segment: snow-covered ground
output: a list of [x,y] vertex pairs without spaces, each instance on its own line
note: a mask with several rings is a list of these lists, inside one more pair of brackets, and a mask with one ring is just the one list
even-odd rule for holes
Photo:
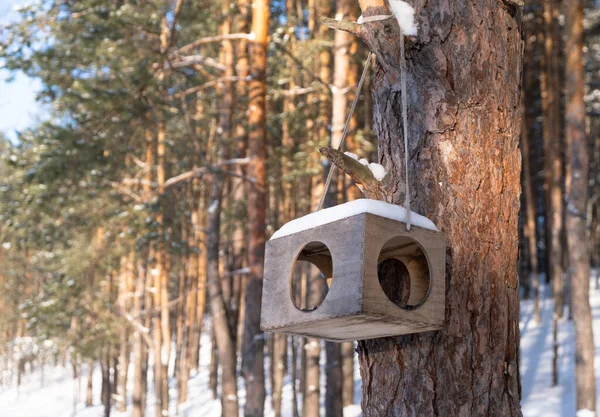
[[[560,357],[559,370],[559,385],[552,388],[552,323],[553,301],[545,297],[541,303],[541,324],[536,326],[533,316],[533,304],[529,301],[521,302],[521,351],[522,407],[524,417],[575,417],[573,326],[565,317],[559,324]],[[94,384],[94,407],[83,407],[87,374],[85,367],[80,381],[73,380],[70,366],[53,368],[48,365],[45,370],[43,389],[41,383],[41,372],[37,370],[24,376],[20,389],[12,385],[0,386],[0,416],[21,417],[101,417],[103,411],[100,402],[101,371],[96,367],[93,372]],[[174,380],[171,388],[171,415],[185,417],[216,417],[220,415],[220,402],[213,400],[208,385],[208,367],[210,359],[210,338],[204,337],[202,343],[200,372],[192,377],[189,383],[189,401],[176,409],[174,399],[176,395]],[[592,290],[591,294],[594,322],[594,333],[596,344],[596,364],[597,386],[600,387],[600,290]],[[288,375],[285,382],[283,401],[283,416],[289,417],[293,415],[291,407],[292,386]],[[344,417],[360,417],[359,404],[345,408]],[[360,378],[356,370],[355,400],[360,403]],[[153,397],[149,392],[147,416],[154,416]],[[112,416],[123,417],[130,415],[131,409],[131,403],[127,413],[112,412]],[[273,413],[268,399],[266,416],[271,417]],[[240,394],[243,400],[243,382],[240,381]],[[78,403],[74,406],[78,390],[80,394]]]

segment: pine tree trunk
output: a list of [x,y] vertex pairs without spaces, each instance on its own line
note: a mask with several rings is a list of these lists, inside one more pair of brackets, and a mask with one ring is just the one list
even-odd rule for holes
[[209,372],[209,388],[212,393],[212,399],[214,400],[218,398],[218,378],[219,360],[214,323],[211,330],[211,354]]
[[[130,334],[128,326],[124,326],[120,329],[119,340],[118,376],[115,386],[117,397],[116,406],[118,411],[122,412],[126,411],[127,403],[127,385],[129,361],[130,349],[129,340]],[[122,310],[122,315],[130,310],[132,295],[133,297],[133,269],[132,260],[133,254],[129,254],[121,257],[119,280],[119,304]]]
[[272,389],[273,395],[273,408],[275,417],[281,417],[282,398],[283,386],[283,381],[287,368],[286,364],[287,360],[287,338],[285,334],[274,334],[274,343],[272,363],[273,371],[273,384]]
[[[534,121],[531,115],[535,105],[533,101],[533,86],[535,54],[536,39],[532,36],[526,36],[525,53],[521,106],[523,119],[521,137],[523,193],[525,201],[526,235],[529,265],[530,267],[528,280],[529,286],[533,291],[534,305],[534,317],[536,325],[540,323],[539,291],[539,270],[538,263],[536,213],[536,197],[534,184],[535,176],[532,166],[531,148],[533,148],[530,130],[533,125]],[[535,18],[527,20],[525,32],[535,33]]]
[[249,185],[248,196],[248,226],[250,238],[248,249],[248,264],[250,272],[246,288],[245,303],[244,347],[242,368],[246,386],[246,400],[244,411],[245,417],[262,417],[264,413],[265,396],[264,373],[264,338],[260,328],[260,318],[265,239],[267,177],[266,172],[266,87],[267,41],[269,18],[269,0],[254,0],[252,10],[252,31],[254,38],[250,47],[250,70],[252,78],[249,84],[249,128],[248,145],[250,162],[248,166],[248,176],[255,180]]
[[86,407],[89,407],[93,405],[93,376],[94,364],[95,364],[94,360],[88,360],[88,371],[86,389],[86,398],[85,403]]
[[327,384],[326,388],[325,405],[325,417],[343,417],[343,400],[342,396],[343,378],[342,365],[341,344],[333,342],[326,342],[325,346],[327,362],[325,367]]
[[[156,252],[157,282],[156,290],[158,294],[157,301],[157,306],[160,310],[160,347],[159,356],[154,357],[161,368],[157,385],[160,384],[160,397],[161,415],[164,416],[168,415],[169,404],[168,379],[168,366],[171,354],[171,336],[168,283],[169,281],[169,256],[166,249],[166,243],[161,241]],[[163,120],[160,120],[158,125],[157,144],[157,182],[159,195],[164,199],[164,186],[166,178],[165,167],[166,139],[166,127]],[[167,209],[166,204],[161,207],[162,212],[157,216],[157,221],[162,232],[161,236],[167,232],[164,223],[164,213]]]
[[[144,401],[145,385],[144,359],[147,348],[140,328],[133,333],[133,358],[134,364],[133,370],[134,376],[133,395],[133,417],[144,417],[145,413]],[[141,313],[145,306],[146,290],[145,286],[146,278],[146,266],[141,259],[137,261],[137,270],[135,288],[135,294],[133,300],[133,304],[132,315],[134,319],[141,323],[142,322]]]
[[[214,331],[219,360],[222,367],[222,403],[223,417],[238,416],[238,405],[236,373],[235,342],[230,328],[229,313],[223,293],[219,271],[219,247],[220,221],[223,185],[223,173],[215,173],[212,180],[208,221],[209,229],[207,235],[207,276]],[[226,154],[226,140],[222,140],[219,152],[222,156],[218,159],[223,161]]]
[[292,357],[291,363],[292,369],[291,373],[292,393],[292,409],[293,417],[299,417],[300,415],[299,411],[298,386],[298,371],[300,362],[298,353],[299,337],[293,336],[288,339],[290,340]]
[[[179,276],[180,277],[178,294],[179,304],[177,320],[176,339],[176,353],[175,372],[177,383],[177,392],[178,390],[177,401],[178,405],[186,401],[187,397],[187,385],[189,377],[188,349],[188,328],[189,324],[187,303],[188,299],[188,292],[191,287],[191,280],[185,267],[182,265],[180,269]],[[182,240],[188,241],[186,226],[182,232]],[[183,259],[187,258],[189,264],[189,254],[185,254]],[[186,225],[185,219],[181,224]]]
[[343,383],[342,395],[343,403],[343,407],[345,407],[354,404],[354,342],[347,342],[342,344],[342,361]]
[[185,267],[185,282],[182,294],[184,301],[183,311],[185,316],[183,324],[183,330],[184,334],[182,342],[178,382],[178,403],[181,404],[187,401],[188,391],[188,383],[192,366],[192,354],[191,350],[194,344],[192,341],[194,329],[197,325],[196,320],[197,297],[198,289],[198,254],[195,249],[196,243],[194,230],[197,225],[197,217],[195,195],[195,185],[193,181],[189,188],[189,195],[191,202],[191,221],[187,226],[186,237],[189,248],[187,252],[187,261]]
[[592,317],[589,300],[590,270],[590,259],[586,227],[589,169],[588,141],[586,133],[586,106],[584,100],[583,33],[583,0],[572,0],[565,3],[567,20],[566,27],[567,36],[566,47],[566,130],[569,170],[570,176],[567,180],[568,203],[566,212],[567,216],[566,228],[568,233],[569,253],[569,261],[572,279],[571,304],[575,330],[575,354],[576,410],[596,411],[596,397],[594,373],[594,347],[592,327]]
[[195,314],[196,312],[195,324],[191,341],[191,357],[190,361],[193,368],[199,370],[199,355],[203,325],[204,313],[206,308],[207,292],[207,257],[206,234],[207,225],[206,202],[206,187],[202,183],[200,189],[199,204],[197,210],[197,227],[194,228],[198,250],[198,264],[197,287]]
[[544,115],[544,141],[547,196],[547,212],[546,220],[549,226],[549,271],[555,302],[555,314],[558,319],[563,316],[564,290],[562,260],[562,245],[561,238],[563,226],[563,194],[562,185],[563,175],[561,119],[560,96],[561,92],[559,76],[560,66],[558,53],[559,47],[558,7],[555,0],[544,0],[544,26],[545,24],[543,62],[541,78],[543,117]]
[[304,348],[306,353],[305,386],[303,398],[302,417],[319,417],[320,413],[320,343],[318,339],[307,338]]
[[[224,177],[223,172],[215,172],[212,178],[207,221],[208,226],[207,239],[207,275],[214,333],[219,361],[221,365],[222,390],[221,395],[222,413],[224,417],[234,417],[238,415],[238,404],[236,370],[237,363],[233,333],[230,327],[230,314],[223,290],[219,265],[219,258],[221,223],[221,211],[223,199]],[[233,91],[231,82],[224,82],[222,90],[223,96],[220,103],[219,116],[219,132],[221,137],[219,141],[217,163],[224,161],[228,156],[228,143],[231,136],[231,121],[233,106]],[[226,41],[223,45],[223,54],[226,70],[230,75],[233,70],[233,49],[231,43]],[[230,33],[230,22],[227,18],[223,24],[221,30],[223,34]],[[223,4],[223,10],[228,10],[229,0]]]
[[[363,416],[520,416],[520,389],[518,365],[519,333],[518,277],[516,272],[521,158],[518,146],[520,130],[521,10],[511,2],[489,2],[484,5],[452,1],[444,3],[430,2],[424,7],[411,0],[420,27],[418,37],[406,39],[407,59],[410,177],[413,210],[433,219],[448,241],[446,287],[446,323],[443,330],[393,338],[377,339],[359,342],[359,360],[363,384]],[[399,190],[389,197],[395,202],[403,201],[404,164],[400,95],[399,29],[395,19],[362,26],[359,34],[378,58],[373,82],[374,126],[379,142],[379,161],[399,184]],[[363,16],[390,14],[383,0],[360,0]]]
[[117,411],[122,412],[126,412],[127,398],[127,382],[129,359],[129,333],[127,327],[123,327],[120,332],[119,346],[118,379],[116,386],[117,394]]
[[102,374],[102,389],[101,393],[102,403],[104,407],[104,417],[110,417],[111,403],[111,392],[112,388],[111,386],[110,363],[110,356],[108,352],[109,348],[104,354],[100,362]]

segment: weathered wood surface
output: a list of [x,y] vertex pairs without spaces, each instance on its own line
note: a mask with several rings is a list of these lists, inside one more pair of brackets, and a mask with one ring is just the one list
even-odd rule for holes
[[[448,239],[446,286],[446,325],[442,331],[359,342],[359,359],[363,384],[363,416],[426,416],[430,417],[477,416],[520,416],[520,390],[518,364],[519,334],[518,280],[516,271],[520,185],[519,118],[519,91],[521,68],[521,9],[513,3],[499,0],[471,2],[452,0],[440,1],[406,0],[415,8],[419,34],[406,40],[409,135],[409,160],[411,203],[414,210],[432,219]],[[359,35],[377,57],[372,89],[374,111],[373,124],[378,139],[379,161],[399,185],[391,200],[398,203],[404,200],[404,153],[401,118],[399,28],[395,19],[362,25]],[[359,0],[364,17],[390,13],[383,0]]]
[[[261,325],[264,330],[303,335],[338,341],[358,340],[439,329],[443,326],[444,309],[445,243],[444,236],[437,232],[416,227],[407,233],[403,223],[366,213],[354,216],[321,226],[269,241],[267,245],[263,294],[263,308]],[[330,289],[322,304],[313,311],[301,311],[294,306],[290,292],[290,279],[296,259],[312,261],[328,277],[332,277]],[[385,294],[379,282],[377,267],[379,262],[392,257],[405,263],[410,273],[411,285],[411,297],[408,304],[414,303],[416,308],[404,309],[394,304]],[[313,242],[322,242],[330,251],[332,259],[327,259],[323,246]],[[417,304],[424,298],[423,304]]]

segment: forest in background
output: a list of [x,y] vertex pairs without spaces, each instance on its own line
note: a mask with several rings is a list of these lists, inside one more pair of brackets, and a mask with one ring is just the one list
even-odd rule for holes
[[[362,14],[356,0],[78,0],[46,1],[20,9],[22,19],[1,30],[0,57],[5,67],[42,80],[39,102],[51,106],[49,119],[19,134],[15,143],[2,139],[0,169],[0,312],[0,384],[18,383],[29,365],[64,357],[77,375],[84,364],[102,366],[102,399],[107,417],[113,409],[124,411],[132,398],[132,416],[144,417],[148,390],[156,392],[156,416],[169,415],[169,378],[176,378],[178,404],[187,401],[187,382],[201,362],[210,362],[212,396],[221,399],[223,416],[262,416],[268,386],[276,416],[280,415],[284,375],[294,380],[293,408],[295,416],[318,417],[323,399],[326,417],[340,417],[344,406],[354,403],[354,344],[325,342],[303,337],[263,334],[259,328],[264,243],[283,223],[316,210],[329,166],[317,149],[338,146],[368,51],[356,35],[327,28],[320,22],[321,16],[354,21]],[[589,167],[588,198],[584,211],[585,233],[577,243],[569,242],[567,216],[572,148],[566,138],[568,29],[561,0],[536,0],[527,2],[523,12],[522,136],[522,185],[518,266],[521,297],[538,299],[540,278],[551,284],[556,302],[555,321],[561,318],[571,299],[571,278],[576,268],[569,256],[569,248],[583,248],[591,254],[590,266],[600,268],[600,12],[593,1],[585,1],[585,70]],[[350,126],[344,150],[380,163],[373,123],[373,98],[369,92],[374,72],[369,72]],[[362,197],[350,179],[338,172],[328,193],[328,206]],[[311,275],[304,270],[299,298],[310,303]],[[202,334],[210,334],[213,348],[210,358],[199,355]],[[328,365],[319,365],[322,350]],[[243,384],[245,402],[238,401]],[[327,382],[321,391],[321,373]]]

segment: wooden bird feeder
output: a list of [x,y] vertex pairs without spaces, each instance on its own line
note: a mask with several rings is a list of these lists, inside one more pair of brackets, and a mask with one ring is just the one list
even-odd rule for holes
[[[413,228],[408,232],[401,218],[407,214],[402,208],[379,201],[363,199],[320,211],[288,223],[267,242],[262,301],[261,328],[266,331],[301,335],[336,341],[351,341],[429,331],[442,328],[444,323],[446,239],[428,219],[414,214]],[[299,261],[307,261],[317,267],[330,285],[321,303],[305,307],[297,306],[292,290],[295,265]]]

